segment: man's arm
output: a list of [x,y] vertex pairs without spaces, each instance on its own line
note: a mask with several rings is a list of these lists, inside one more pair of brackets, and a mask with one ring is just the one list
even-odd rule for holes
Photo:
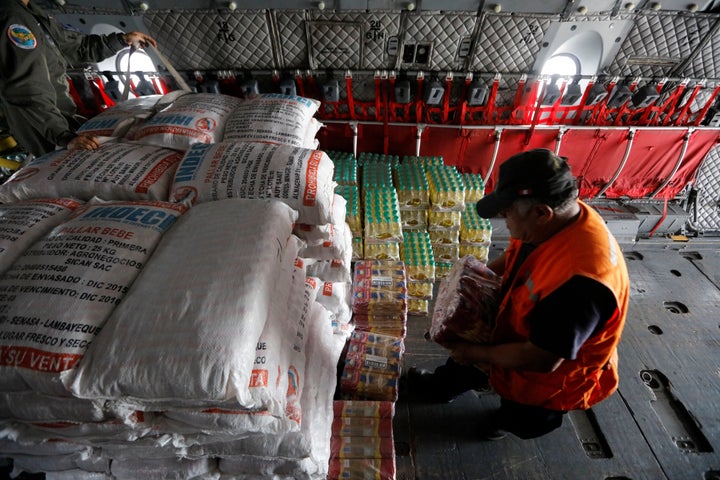
[[487,267],[501,277],[504,273],[505,267],[506,255],[504,250],[498,257],[487,263]]
[[562,357],[536,346],[530,342],[526,341],[493,345],[483,345],[467,342],[459,342],[451,347],[451,357],[460,364],[479,365],[488,364],[506,368],[548,373],[557,369],[563,361]]

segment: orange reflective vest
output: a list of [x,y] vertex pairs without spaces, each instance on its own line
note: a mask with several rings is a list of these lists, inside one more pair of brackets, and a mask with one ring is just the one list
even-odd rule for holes
[[[530,330],[528,318],[535,305],[575,275],[580,275],[594,279],[609,288],[615,296],[616,306],[614,313],[601,330],[593,335],[580,347],[575,360],[565,359],[555,371],[547,373],[492,367],[490,379],[493,387],[501,397],[523,404],[534,405],[555,410],[586,409],[611,395],[618,387],[617,360],[617,347],[625,321],[629,295],[629,280],[623,255],[615,239],[598,213],[580,201],[581,212],[578,219],[539,245],[523,262],[511,283],[502,285],[504,294],[498,315],[492,343],[523,342],[529,340]],[[520,240],[511,239],[506,255],[505,272],[511,272],[521,246]],[[542,319],[546,327],[552,329],[553,318]]]

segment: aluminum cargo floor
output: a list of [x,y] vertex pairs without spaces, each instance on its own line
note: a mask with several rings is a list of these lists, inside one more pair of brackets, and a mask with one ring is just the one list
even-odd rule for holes
[[[628,480],[720,480],[720,252],[706,245],[697,250],[689,243],[682,246],[654,244],[645,247],[638,245],[625,249],[631,283],[631,301],[626,327],[619,349],[621,382],[618,393],[586,412],[572,412],[565,420],[561,428],[539,439],[521,440],[511,435],[502,440],[493,442],[479,440],[476,433],[482,422],[499,404],[499,398],[491,392],[467,392],[450,404],[439,406],[398,401],[394,420],[398,479],[480,480],[485,479],[559,480],[563,479]],[[446,350],[422,338],[430,323],[429,317],[410,317],[403,365],[432,369],[446,360]]]

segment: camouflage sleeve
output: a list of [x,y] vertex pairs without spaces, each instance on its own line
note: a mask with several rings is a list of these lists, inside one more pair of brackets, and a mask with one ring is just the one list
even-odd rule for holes
[[57,31],[52,33],[65,57],[73,64],[93,62],[99,62],[115,54],[128,46],[124,41],[122,33],[114,33],[106,35],[88,35],[62,28],[57,23]]
[[57,107],[57,97],[50,78],[47,60],[40,47],[35,33],[21,19],[10,16],[2,24],[2,35],[0,35],[0,63],[4,66],[1,73],[4,83],[3,99],[8,117],[12,117],[12,124],[21,126],[26,125],[37,131],[47,139],[58,145],[65,145],[73,135],[65,118]]

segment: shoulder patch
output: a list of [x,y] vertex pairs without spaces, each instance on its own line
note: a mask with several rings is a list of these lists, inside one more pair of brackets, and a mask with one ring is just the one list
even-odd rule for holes
[[28,27],[20,24],[13,24],[8,27],[7,32],[8,37],[13,44],[22,49],[30,50],[36,48],[38,43],[36,37]]

